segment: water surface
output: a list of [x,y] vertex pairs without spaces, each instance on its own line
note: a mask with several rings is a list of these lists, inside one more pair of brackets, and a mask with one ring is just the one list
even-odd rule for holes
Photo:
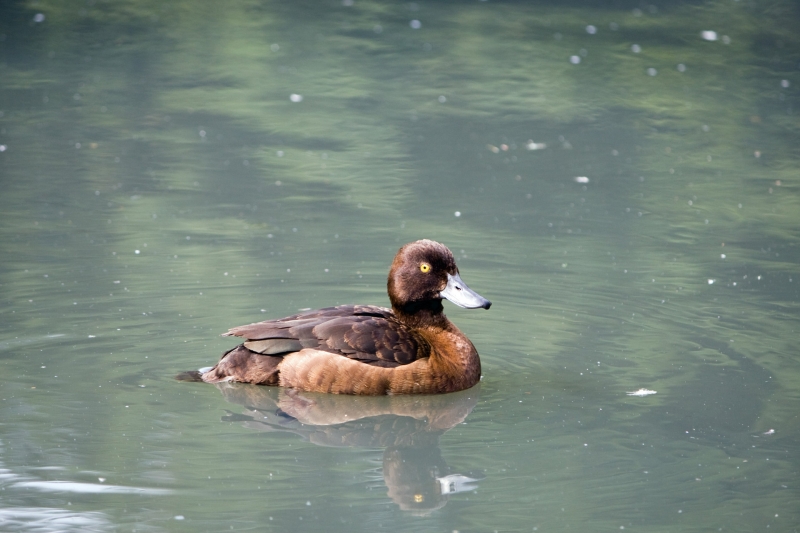
[[[799,156],[800,19],[796,2],[640,2],[357,2],[11,2],[0,7],[0,314],[0,529],[7,531],[654,531],[797,531],[800,494],[800,366],[798,362],[800,229]],[[494,303],[490,311],[445,308],[482,354],[481,386],[452,396],[402,399],[329,398],[248,386],[216,386],[175,382],[173,374],[213,363],[233,342],[217,335],[235,325],[347,302],[386,305],[385,278],[392,257],[403,242],[434,238],[454,250],[464,281]],[[628,396],[641,388],[657,394]]]

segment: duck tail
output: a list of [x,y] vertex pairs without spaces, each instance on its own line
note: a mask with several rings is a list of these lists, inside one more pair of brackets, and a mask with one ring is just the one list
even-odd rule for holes
[[279,385],[279,372],[278,365],[283,361],[283,357],[264,355],[251,351],[242,344],[224,353],[217,365],[192,371],[182,372],[176,375],[175,379],[186,382],[205,382],[209,383],[232,382],[239,382],[266,385]]
[[186,382],[203,382],[202,375],[201,371],[196,370],[191,371],[187,371],[178,373],[175,377],[176,380]]
[[278,365],[283,361],[283,357],[259,354],[250,350],[242,344],[226,352],[218,363],[213,368],[201,369],[203,381],[210,383],[229,382],[238,382],[265,385],[279,385],[279,372]]

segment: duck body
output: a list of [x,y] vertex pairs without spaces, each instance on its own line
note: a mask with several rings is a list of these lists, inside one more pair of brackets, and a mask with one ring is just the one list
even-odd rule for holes
[[365,395],[446,393],[470,388],[479,381],[481,372],[479,356],[473,344],[443,313],[442,299],[447,299],[462,307],[488,309],[491,303],[467,287],[461,279],[452,254],[445,246],[434,241],[422,240],[404,245],[396,255],[389,273],[388,288],[392,308],[364,305],[341,305],[233,328],[223,335],[244,338],[243,343],[224,354],[217,365],[199,375],[202,381],[213,383],[230,381],[287,387],[312,392]]

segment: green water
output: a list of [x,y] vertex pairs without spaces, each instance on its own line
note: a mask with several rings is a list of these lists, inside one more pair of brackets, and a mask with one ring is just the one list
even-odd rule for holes
[[[344,531],[797,531],[800,527],[800,271],[800,9],[797,2],[577,2],[103,1],[4,2],[0,8],[0,507],[1,531]],[[342,303],[386,304],[385,275],[399,245],[420,238],[438,239],[454,250],[464,281],[494,303],[490,311],[445,310],[482,353],[483,380],[477,389],[443,397],[378,399],[293,396],[274,389],[175,382],[174,373],[212,364],[233,342],[217,335],[232,326]],[[626,395],[643,388],[658,392],[647,396]]]

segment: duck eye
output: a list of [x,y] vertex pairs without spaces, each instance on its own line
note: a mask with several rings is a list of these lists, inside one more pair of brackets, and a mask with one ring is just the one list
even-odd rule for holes
[[431,269],[431,268],[430,264],[426,263],[421,263],[419,269],[420,267],[420,271],[424,273],[428,273]]

